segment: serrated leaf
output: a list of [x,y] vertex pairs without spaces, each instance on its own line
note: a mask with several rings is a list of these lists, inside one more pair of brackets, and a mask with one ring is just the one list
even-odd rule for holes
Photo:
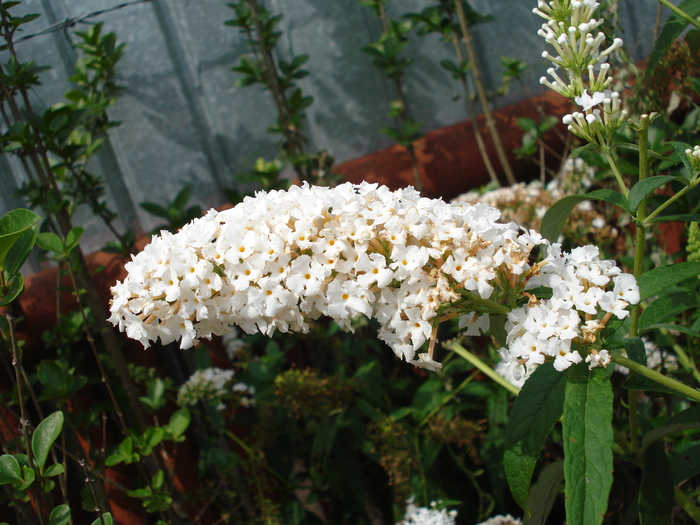
[[636,211],[642,200],[655,190],[669,182],[675,180],[680,180],[683,178],[670,176],[662,176],[660,175],[651,177],[641,180],[634,185],[628,194],[629,209]]
[[71,518],[71,512],[70,507],[66,504],[61,504],[54,508],[51,513],[49,517],[49,525],[65,525],[70,522]]
[[674,501],[674,484],[671,469],[662,443],[656,441],[644,452],[642,477],[638,501],[640,525],[670,525]]
[[656,295],[670,287],[681,282],[694,277],[700,276],[700,262],[683,262],[652,269],[642,274],[637,280],[640,291],[640,301],[643,301],[652,296]]
[[34,461],[38,468],[40,473],[43,472],[43,468],[47,459],[51,446],[60,434],[62,428],[64,417],[62,411],[56,411],[39,423],[32,436],[32,451],[34,455]]
[[612,450],[614,439],[612,424],[613,394],[607,369],[597,368],[589,370],[585,362],[574,366],[567,380],[562,422],[563,440],[565,458],[564,467],[566,494],[565,504],[568,525],[594,525],[602,523],[607,509],[608,499],[612,483],[613,457]]
[[696,293],[684,291],[680,291],[662,295],[656,299],[644,309],[639,318],[639,334],[649,330],[652,325],[662,323],[678,314],[698,305],[699,301],[699,297]]
[[525,383],[514,404],[506,429],[503,462],[508,483],[515,500],[524,510],[528,511],[528,497],[531,481],[535,466],[548,435],[562,414],[568,371],[557,372],[550,363],[540,365]]

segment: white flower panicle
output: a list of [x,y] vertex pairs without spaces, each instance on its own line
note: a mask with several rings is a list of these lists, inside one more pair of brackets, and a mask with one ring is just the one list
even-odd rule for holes
[[178,392],[177,403],[181,406],[191,406],[196,404],[201,401],[220,400],[230,389],[228,386],[234,376],[234,371],[212,367],[202,370],[195,371],[181,387]]
[[406,512],[403,520],[398,525],[455,525],[457,513],[455,510],[449,511],[446,509],[437,510],[437,502],[431,502],[430,508],[424,507],[419,507],[414,504],[414,497],[411,497],[407,502]]
[[600,4],[593,0],[551,0],[547,2],[540,0],[533,12],[546,20],[538,33],[554,49],[556,56],[546,51],[541,55],[555,66],[547,70],[550,78],[542,77],[539,82],[557,92],[574,100],[583,110],[564,116],[563,121],[572,133],[585,140],[603,146],[608,145],[613,134],[620,126],[628,113],[622,109],[619,94],[611,90],[613,79],[610,75],[610,65],[607,61],[607,56],[624,44],[618,37],[607,48],[601,49],[606,40],[604,34],[598,30],[605,20],[593,18]]
[[178,406],[192,406],[200,402],[219,401],[216,407],[220,411],[226,407],[222,401],[224,397],[230,397],[231,392],[239,398],[240,405],[247,407],[255,405],[255,388],[240,382],[231,384],[235,374],[234,370],[211,367],[206,369],[195,371],[179,389],[177,399]]
[[[360,314],[379,320],[379,337],[400,357],[417,366],[435,370],[442,366],[432,358],[438,322],[458,316],[468,335],[482,333],[489,329],[489,313],[507,310],[497,299],[538,286],[564,287],[561,295],[516,309],[509,318],[509,351],[518,366],[526,361],[539,362],[552,357],[560,364],[566,353],[590,331],[582,323],[594,318],[598,308],[624,316],[630,287],[637,285],[622,278],[614,264],[594,258],[585,261],[581,252],[563,255],[554,244],[546,261],[531,266],[530,253],[536,246],[549,244],[538,233],[522,231],[515,223],[499,224],[500,211],[485,205],[453,204],[422,197],[412,188],[395,191],[375,184],[344,184],[332,189],[305,185],[285,191],[262,192],[223,212],[212,211],[184,227],[177,235],[164,232],[127,264],[128,277],[112,288],[111,322],[146,346],[159,338],[165,344],[181,338],[180,348],[189,348],[200,339],[227,333],[236,325],[248,333],[307,332],[311,321],[324,314],[351,330],[351,319]],[[523,350],[518,334],[529,333],[541,315],[567,315],[568,322],[554,322],[555,330],[538,331],[542,358],[534,358],[532,350]],[[428,352],[416,354],[429,341]]]
[[[607,366],[611,359],[608,351],[600,346],[599,334],[612,316],[622,319],[629,315],[628,306],[639,302],[640,296],[636,281],[632,275],[621,272],[613,261],[599,259],[598,247],[588,246],[576,248],[569,253],[562,253],[558,244],[548,246],[548,255],[541,264],[540,274],[531,279],[530,286],[542,286],[552,290],[551,298],[532,298],[527,304],[512,310],[508,315],[505,326],[508,347],[499,351],[502,361],[496,371],[516,386],[521,387],[537,366],[551,360],[556,370],[561,371],[583,360],[582,351],[590,368]],[[598,314],[604,312],[602,319]]]

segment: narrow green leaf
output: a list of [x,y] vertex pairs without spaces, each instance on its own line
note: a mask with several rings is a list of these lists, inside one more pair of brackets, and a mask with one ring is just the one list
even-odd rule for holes
[[700,298],[695,292],[679,291],[667,294],[659,297],[649,304],[639,317],[639,334],[643,333],[648,330],[651,326],[665,321],[680,313],[697,306]]
[[37,427],[32,436],[32,449],[34,456],[34,460],[38,468],[40,473],[43,472],[43,468],[47,459],[51,446],[60,434],[62,428],[64,417],[62,411],[56,411],[44,419]]
[[700,262],[682,262],[666,266],[652,269],[642,274],[637,281],[640,291],[640,301],[643,301],[652,296],[656,295],[674,285],[686,280],[700,275]]
[[532,515],[524,520],[525,525],[545,525],[545,524],[557,497],[562,492],[564,485],[563,460],[558,460],[543,468],[538,477],[537,481],[532,487],[528,500]]
[[683,164],[686,169],[687,174],[687,178],[692,179],[696,173],[686,153],[688,149],[692,150],[692,147],[688,144],[681,142],[675,141],[671,141],[666,144],[670,144],[678,155]]
[[630,209],[636,211],[640,203],[651,193],[660,187],[671,181],[681,179],[680,177],[664,176],[658,175],[641,180],[634,185],[630,191],[628,196],[629,206]]
[[566,493],[566,516],[568,525],[594,525],[602,523],[607,507],[609,494],[612,483],[613,458],[612,449],[613,445],[612,410],[613,393],[607,369],[596,368],[590,371],[585,363],[573,366],[566,385],[562,424],[564,452],[564,469]]
[[13,455],[5,454],[0,457],[0,485],[17,482],[17,481],[21,480],[21,472],[20,465]]
[[168,219],[169,215],[167,209],[155,203],[149,202],[142,202],[139,206],[150,214],[161,218]]
[[640,447],[640,453],[643,454],[650,447],[659,440],[670,435],[688,430],[700,429],[700,421],[692,422],[669,424],[653,429],[645,434]]
[[[676,41],[688,24],[687,22],[676,14],[672,14],[664,25],[657,39],[647,62],[644,78],[644,82],[651,78],[657,66],[672,44]],[[690,16],[694,18],[700,13],[700,0],[686,0],[678,5],[679,8]]]
[[674,486],[672,473],[662,442],[655,442],[644,452],[643,470],[639,496],[639,516],[641,525],[670,525],[674,499]]
[[599,189],[586,194],[585,196],[591,199],[600,200],[607,202],[622,208],[626,211],[630,212],[631,208],[626,197],[621,193],[617,191],[608,189]]
[[611,190],[596,190],[585,195],[569,195],[557,201],[548,209],[543,218],[540,233],[551,242],[555,242],[561,233],[564,224],[575,206],[581,202],[588,200],[602,200],[613,204],[629,211],[629,205],[626,198],[621,193]]
[[52,232],[44,232],[37,235],[36,244],[41,248],[50,252],[61,255],[64,253],[64,244],[59,236]]
[[29,229],[33,227],[41,218],[29,209],[19,208],[8,212],[0,218],[0,269],[4,269],[5,258],[12,245]]
[[674,214],[672,215],[660,215],[654,218],[650,223],[653,224],[661,222],[679,221],[680,222],[700,222],[700,214]]
[[70,507],[66,504],[61,504],[54,508],[51,513],[49,517],[49,525],[64,525],[70,522],[71,518],[71,512]]
[[557,372],[550,363],[539,366],[525,384],[515,401],[506,429],[503,462],[508,483],[515,500],[524,510],[528,511],[528,497],[531,481],[535,466],[548,435],[562,414],[566,382],[569,372]]

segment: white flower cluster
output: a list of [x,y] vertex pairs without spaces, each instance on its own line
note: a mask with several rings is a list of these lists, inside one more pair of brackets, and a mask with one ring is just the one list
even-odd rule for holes
[[477,525],[522,525],[522,521],[518,518],[514,517],[510,515],[500,515],[494,516]]
[[[612,44],[604,49],[600,49],[606,38],[598,29],[605,20],[593,18],[600,3],[594,0],[540,0],[533,12],[546,20],[538,34],[557,52],[555,56],[546,51],[541,55],[555,66],[547,70],[551,78],[542,77],[540,82],[556,92],[573,99],[581,106],[582,110],[565,116],[562,121],[568,125],[570,131],[586,141],[606,146],[627,115],[621,107],[620,95],[610,89],[613,79],[609,74],[610,66],[606,61],[608,55],[623,44],[621,39],[615,38]],[[556,72],[558,68],[566,72],[566,79]]]
[[412,496],[407,502],[407,506],[404,519],[398,525],[455,525],[457,513],[455,510],[449,511],[445,509],[437,510],[437,502],[431,502],[430,508],[423,507],[419,507],[414,504],[414,499]]
[[164,231],[126,265],[128,277],[112,288],[111,322],[146,346],[159,337],[164,344],[181,338],[181,348],[188,348],[202,338],[225,334],[236,324],[249,334],[258,331],[271,335],[275,330],[307,332],[310,320],[325,315],[350,328],[350,320],[360,313],[380,320],[379,336],[397,355],[417,365],[435,368],[439,365],[426,354],[415,360],[415,353],[431,336],[438,320],[438,308],[460,300],[460,291],[485,299],[491,296],[500,269],[511,275],[519,275],[529,268],[528,258],[532,248],[543,241],[539,235],[521,232],[517,224],[497,224],[500,212],[485,205],[451,205],[439,200],[423,198],[412,188],[392,192],[386,187],[365,183],[355,186],[348,183],[332,189],[306,186],[259,194],[222,213],[213,211],[187,225],[176,236]]
[[[660,348],[652,341],[645,337],[642,337],[645,349],[647,362],[647,366],[652,369],[658,371],[668,371],[670,372],[677,371],[679,367],[677,357],[673,354]],[[616,364],[614,370],[624,375],[629,375],[629,369]]]
[[[687,149],[685,152],[693,168],[696,172],[700,171],[700,146],[696,145],[691,149]],[[690,174],[694,176],[696,174]]]
[[[615,291],[603,290],[618,269],[612,263],[588,257],[593,246],[563,256],[554,244],[546,261],[530,266],[530,253],[535,246],[549,244],[538,233],[522,231],[515,223],[499,224],[500,211],[485,205],[451,204],[421,197],[413,188],[394,191],[369,183],[354,185],[347,183],[333,189],[305,186],[251,196],[235,207],[220,213],[213,211],[187,225],[176,235],[164,232],[126,265],[128,277],[112,288],[111,322],[146,346],[159,338],[164,344],[181,338],[181,348],[190,347],[200,339],[227,333],[235,324],[248,333],[260,331],[270,336],[275,330],[307,332],[310,321],[324,315],[351,329],[351,319],[360,314],[379,320],[379,337],[409,363],[434,370],[442,366],[431,358],[439,321],[460,316],[460,325],[473,335],[489,328],[489,313],[507,313],[509,308],[492,298],[518,302],[525,287],[550,286],[557,289],[555,297],[518,308],[510,316],[509,352],[518,363],[530,360],[534,364],[552,356],[561,369],[571,346],[571,341],[592,331],[587,324],[581,330],[579,314],[594,318],[598,308],[622,316],[629,297],[613,297],[621,289],[636,287],[635,279],[614,275]],[[537,332],[539,356],[521,345],[545,313],[548,320],[564,315],[568,321],[556,321],[556,329]],[[429,340],[429,351],[415,358],[416,352]]]
[[[583,360],[579,350],[585,348],[588,354],[585,360],[591,368],[608,365],[611,359],[609,352],[600,346],[599,335],[612,315],[621,320],[629,315],[628,306],[639,302],[640,296],[636,281],[632,275],[621,272],[613,261],[599,259],[598,247],[588,246],[576,248],[569,253],[561,253],[559,245],[555,244],[548,248],[548,256],[541,264],[540,274],[531,279],[532,286],[543,286],[552,289],[552,298],[531,298],[527,305],[511,310],[505,324],[508,347],[498,350],[503,360],[498,370],[508,381],[520,387],[534,370],[546,360],[552,360],[556,370],[561,371]],[[600,311],[605,312],[601,319],[598,315]]]
[[181,387],[178,392],[177,403],[181,406],[191,406],[196,404],[201,401],[219,400],[230,391],[229,384],[233,379],[235,372],[232,370],[227,370],[213,367],[202,370],[195,371]]

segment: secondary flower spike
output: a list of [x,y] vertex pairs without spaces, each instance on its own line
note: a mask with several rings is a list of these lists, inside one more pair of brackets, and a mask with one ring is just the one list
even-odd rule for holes
[[[415,365],[435,370],[442,366],[432,358],[439,321],[457,317],[468,335],[488,331],[490,314],[506,315],[511,369],[517,374],[517,367],[552,360],[560,370],[582,358],[578,350],[588,353],[598,327],[585,325],[600,310],[623,318],[627,304],[634,301],[636,285],[610,261],[599,261],[594,246],[563,255],[553,244],[545,261],[532,265],[529,258],[534,247],[550,244],[534,231],[527,232],[514,223],[499,224],[500,211],[483,204],[448,204],[440,200],[423,198],[412,188],[392,191],[382,185],[346,183],[335,188],[295,186],[286,191],[261,192],[224,212],[211,211],[187,225],[175,235],[164,231],[126,265],[128,277],[112,287],[111,322],[146,346],[159,339],[165,344],[179,339],[181,348],[189,348],[203,338],[226,334],[237,326],[248,333],[307,332],[312,321],[324,315],[351,329],[350,320],[360,314],[379,320],[379,336],[398,356]],[[557,290],[551,299],[538,299],[525,291],[545,285]],[[427,342],[428,351],[415,356]],[[604,358],[590,363],[605,366]],[[524,349],[523,341],[534,343]]]

